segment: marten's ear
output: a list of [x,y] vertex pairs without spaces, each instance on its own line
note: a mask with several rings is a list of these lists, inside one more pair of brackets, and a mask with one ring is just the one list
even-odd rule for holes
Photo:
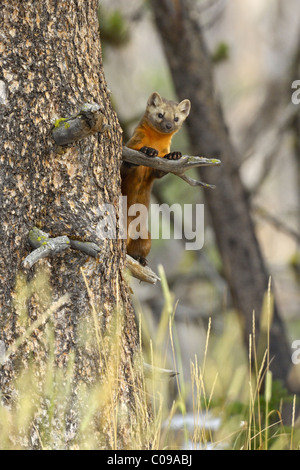
[[162,99],[158,92],[153,92],[149,98],[148,99],[147,105],[149,106],[153,106],[156,107],[158,106],[162,103]]
[[189,115],[191,107],[191,103],[190,100],[186,99],[182,101],[178,104],[178,110],[182,113],[187,117]]

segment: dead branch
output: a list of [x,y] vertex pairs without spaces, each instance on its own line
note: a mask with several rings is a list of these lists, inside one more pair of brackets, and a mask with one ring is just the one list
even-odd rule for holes
[[300,242],[300,233],[288,226],[282,221],[280,220],[264,208],[263,207],[256,204],[252,206],[252,209],[256,215],[262,218],[268,222],[269,224],[273,225],[275,229],[280,231],[291,237],[298,243]]
[[73,240],[66,236],[50,237],[48,233],[42,231],[35,226],[29,233],[29,243],[34,249],[23,261],[23,269],[29,269],[39,260],[46,257],[51,257],[70,248],[80,251],[89,256],[96,257],[100,250],[97,244],[90,242],[86,242],[75,240]]
[[76,114],[65,118],[58,119],[54,122],[54,126],[52,130],[52,136],[58,146],[65,147],[70,145],[89,136],[99,132],[102,133],[109,129],[110,125],[105,122],[105,118],[98,104],[94,103],[85,103]]
[[52,256],[61,252],[69,248],[70,244],[68,237],[63,236],[61,237],[57,237],[56,239],[48,240],[45,245],[41,245],[40,247],[35,249],[25,258],[23,262],[23,266],[25,269],[29,269],[39,260],[46,257]]
[[[23,268],[27,270],[29,269],[39,260],[46,257],[51,257],[61,252],[71,248],[80,251],[89,256],[95,257],[99,254],[100,250],[99,246],[95,243],[91,242],[84,242],[76,240],[73,240],[66,236],[50,237],[48,233],[42,231],[35,226],[29,233],[29,243],[34,249],[23,261]],[[130,272],[131,275],[139,280],[153,284],[155,284],[160,278],[147,266],[143,266],[137,261],[128,255],[126,255],[126,266]]]
[[129,148],[125,146],[123,146],[122,156],[124,161],[133,164],[146,166],[168,173],[172,173],[185,181],[192,186],[200,186],[213,189],[216,187],[214,186],[191,178],[184,174],[187,171],[198,167],[209,166],[219,166],[222,162],[217,159],[209,159],[204,157],[184,155],[178,160],[170,160],[158,157],[150,157],[141,152]]
[[262,162],[262,166],[261,171],[256,181],[249,190],[251,197],[257,194],[265,181],[275,163],[278,156],[281,143],[285,132],[290,128],[291,124],[297,115],[298,113],[298,108],[293,103],[289,103],[283,111],[282,109],[277,119],[273,128],[265,131],[262,136],[258,138],[254,148],[249,151],[239,165],[241,167],[251,158],[256,159]]
[[155,283],[161,279],[147,266],[143,266],[136,260],[129,255],[127,253],[126,258],[126,265],[132,276],[140,280],[141,281],[147,282],[151,284],[157,284]]

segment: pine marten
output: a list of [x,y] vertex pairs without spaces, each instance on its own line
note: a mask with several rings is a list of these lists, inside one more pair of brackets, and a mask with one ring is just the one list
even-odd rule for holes
[[[151,94],[148,100],[145,113],[134,131],[133,135],[127,143],[127,147],[140,151],[151,157],[159,157],[176,160],[182,157],[181,153],[177,151],[170,153],[170,148],[172,136],[178,131],[189,114],[191,106],[190,100],[186,99],[179,103],[162,98],[157,91]],[[138,166],[123,162],[121,170],[122,183],[121,187],[123,196],[127,196],[127,214],[130,207],[134,204],[142,204],[149,208],[151,191],[152,185],[154,180],[163,176],[164,172],[143,166]],[[142,238],[132,239],[128,229],[127,238],[127,253],[144,265],[148,264],[146,259],[151,247],[151,238],[150,233],[146,230],[146,238]],[[130,223],[136,216],[127,216],[127,228],[130,228]],[[147,226],[147,221],[141,220],[140,225]],[[138,231],[141,233],[143,227]]]

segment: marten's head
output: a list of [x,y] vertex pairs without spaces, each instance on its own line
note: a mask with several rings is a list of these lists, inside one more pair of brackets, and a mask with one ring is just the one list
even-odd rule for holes
[[157,92],[153,92],[149,98],[147,104],[146,111],[144,116],[152,127],[156,130],[162,133],[172,134],[178,131],[189,114],[191,107],[190,101],[187,98],[179,103],[162,98]]

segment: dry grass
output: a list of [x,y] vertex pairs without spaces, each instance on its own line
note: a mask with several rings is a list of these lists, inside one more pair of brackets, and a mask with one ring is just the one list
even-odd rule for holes
[[[152,318],[144,314],[136,301],[136,307],[140,341],[140,347],[131,370],[133,384],[138,384],[133,393],[133,406],[137,420],[129,424],[127,411],[118,400],[120,354],[118,338],[122,332],[122,315],[117,307],[110,331],[103,336],[88,285],[94,329],[90,340],[97,346],[102,362],[99,367],[105,371],[104,379],[91,386],[79,384],[74,397],[75,356],[71,353],[65,371],[56,366],[54,350],[54,325],[51,319],[54,313],[63,303],[68,301],[68,295],[51,304],[50,297],[49,279],[43,273],[43,285],[33,286],[19,280],[15,304],[24,325],[24,332],[6,352],[5,361],[12,355],[17,355],[19,350],[37,328],[43,329],[43,339],[47,346],[48,354],[42,385],[35,379],[40,375],[33,360],[18,376],[14,385],[16,393],[9,403],[2,397],[0,408],[0,449],[27,449],[32,447],[32,435],[37,440],[41,449],[58,449],[66,447],[66,438],[72,443],[70,447],[76,449],[94,449],[103,448],[103,431],[107,435],[106,447],[113,449],[118,449],[118,430],[127,427],[131,449],[142,449],[146,442],[152,441],[152,449],[175,449],[188,447],[195,449],[221,448],[254,450],[259,449],[298,449],[300,440],[300,434],[295,422],[296,397],[291,397],[293,412],[292,424],[288,429],[282,425],[281,408],[283,400],[273,383],[270,368],[269,345],[269,331],[272,320],[273,302],[270,284],[264,303],[261,327],[262,334],[257,342],[255,324],[253,315],[253,332],[249,339],[249,352],[245,352],[240,332],[239,325],[234,312],[227,313],[222,335],[216,336],[213,332],[213,322],[209,321],[203,359],[200,364],[197,355],[190,362],[190,381],[183,381],[181,352],[174,318],[177,305],[169,289],[163,268],[159,267],[159,272],[165,302],[159,322],[156,327]],[[25,306],[29,297],[33,295],[35,289],[42,290],[47,293],[47,302],[42,302],[40,314],[35,322],[30,323]],[[67,425],[71,402],[79,417],[73,431]],[[174,378],[165,380],[156,368],[173,369],[177,374]],[[141,374],[141,365],[143,360],[155,368],[150,377]],[[180,417],[181,429],[174,429],[173,422]],[[149,401],[152,405],[153,419],[148,419]],[[218,418],[219,424],[215,427],[210,426],[212,418]],[[104,356],[101,352],[105,343],[108,354]],[[266,388],[262,395],[262,383]],[[136,381],[137,370],[140,377]],[[188,402],[193,404],[188,408]]]

